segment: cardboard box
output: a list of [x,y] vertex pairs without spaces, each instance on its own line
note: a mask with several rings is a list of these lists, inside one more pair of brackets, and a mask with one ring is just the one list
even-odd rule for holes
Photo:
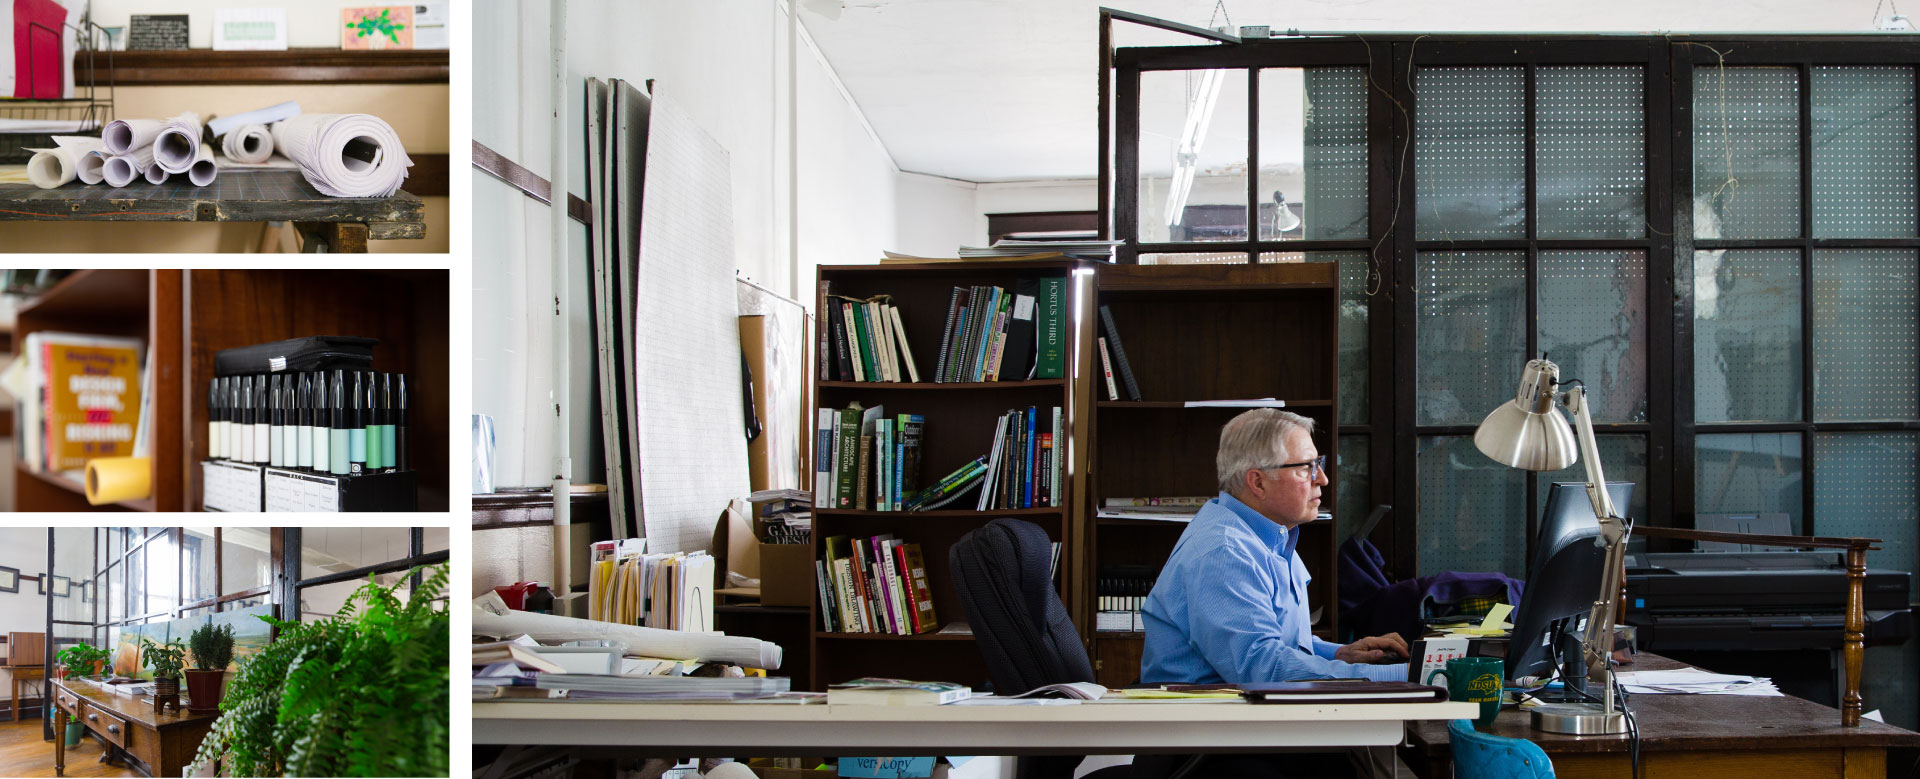
[[817,588],[813,580],[814,571],[811,544],[769,544],[757,543],[762,589],[762,604],[768,606],[784,606],[807,607],[814,599]]

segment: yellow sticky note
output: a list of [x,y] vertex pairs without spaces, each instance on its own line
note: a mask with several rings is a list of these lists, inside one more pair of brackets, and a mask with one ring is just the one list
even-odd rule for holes
[[1501,603],[1493,606],[1479,626],[1480,630],[1510,629],[1511,625],[1506,623],[1506,618],[1513,610],[1512,605]]

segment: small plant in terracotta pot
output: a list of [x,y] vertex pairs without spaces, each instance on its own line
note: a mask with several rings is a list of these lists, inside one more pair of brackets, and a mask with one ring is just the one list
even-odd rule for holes
[[110,656],[106,650],[93,647],[84,643],[65,648],[57,654],[56,659],[64,668],[62,679],[68,674],[78,677],[99,676]]
[[185,671],[189,698],[189,711],[193,713],[212,713],[218,711],[223,696],[227,669],[233,658],[234,636],[232,626],[205,624],[196,629],[190,636],[188,646],[194,662],[194,668]]

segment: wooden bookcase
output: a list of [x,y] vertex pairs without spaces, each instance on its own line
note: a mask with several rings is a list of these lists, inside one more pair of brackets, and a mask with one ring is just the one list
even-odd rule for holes
[[[1288,263],[1252,265],[1101,265],[1096,271],[1094,292],[1080,336],[1082,353],[1093,355],[1083,383],[1091,398],[1085,434],[1087,482],[1081,517],[1091,558],[1085,564],[1075,618],[1091,639],[1097,681],[1112,687],[1137,680],[1144,633],[1094,631],[1096,583],[1102,565],[1143,565],[1159,571],[1186,525],[1176,522],[1096,518],[1097,508],[1109,497],[1211,496],[1218,493],[1215,460],[1221,426],[1244,408],[1186,408],[1185,401],[1269,398],[1285,400],[1287,410],[1315,419],[1315,445],[1332,460],[1336,442],[1338,276],[1334,263]],[[1316,635],[1330,639],[1337,634],[1336,535],[1331,520],[1303,525],[1297,549],[1312,575],[1310,602],[1323,616],[1313,624]],[[1143,400],[1109,400],[1096,351],[1100,305],[1108,306]],[[1336,484],[1323,489],[1322,512],[1335,513]]]
[[152,372],[153,496],[97,508],[87,504],[80,482],[52,473],[33,473],[17,462],[14,511],[78,511],[105,510],[188,511],[200,506],[199,462],[207,454],[206,393],[217,350],[307,335],[364,335],[381,339],[375,350],[375,369],[409,374],[412,464],[419,473],[421,511],[445,511],[448,507],[449,282],[446,271],[333,270],[81,270],[68,277],[19,309],[14,344],[22,344],[29,333],[49,330],[137,337],[146,341],[148,368]]
[[[954,288],[993,284],[1010,290],[1023,278],[1058,277],[1067,279],[1066,338],[1073,344],[1076,335],[1075,261],[1019,261],[1009,262],[895,264],[819,267],[817,288],[823,312],[827,293],[858,298],[889,294],[900,312],[922,383],[822,381],[817,358],[808,370],[814,374],[814,408],[844,408],[856,400],[866,407],[884,403],[888,416],[907,413],[925,416],[921,478],[925,484],[990,451],[996,419],[1011,409],[1062,407],[1067,430],[1074,429],[1074,383],[1069,379],[967,383],[930,383],[937,365],[950,295]],[[1062,544],[1058,581],[1064,582],[1062,597],[1070,603],[1078,576],[1069,565],[1074,536],[1071,480],[1064,477],[1057,507],[979,512],[963,497],[966,508],[911,512],[849,511],[815,507],[812,538],[814,560],[825,558],[825,537],[842,534],[857,539],[887,533],[922,546],[937,617],[943,629],[967,621],[952,584],[947,552],[962,535],[998,517],[1013,517],[1036,523]],[[931,633],[908,636],[823,632],[818,593],[809,598],[809,660],[804,681],[796,677],[796,688],[823,690],[828,685],[863,676],[874,676],[955,681],[979,688],[989,681],[984,661],[970,633]],[[1071,354],[1065,372],[1072,376]]]

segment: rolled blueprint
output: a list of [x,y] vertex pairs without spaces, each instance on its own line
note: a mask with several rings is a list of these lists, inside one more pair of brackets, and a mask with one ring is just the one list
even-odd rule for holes
[[160,166],[157,161],[153,164],[148,166],[145,170],[144,177],[148,183],[155,185],[163,184],[171,174]]
[[203,143],[199,147],[199,151],[188,171],[189,180],[195,187],[204,187],[213,183],[217,175],[217,167],[214,160],[211,146]]
[[273,137],[264,124],[250,124],[235,129],[224,134],[222,138],[222,153],[232,161],[249,164],[257,164],[266,162],[274,150]]
[[301,111],[299,104],[294,101],[287,101],[276,105],[229,116],[217,117],[207,122],[207,128],[218,138],[250,125],[268,125],[300,115]]
[[155,119],[132,119],[128,120],[116,120],[107,124],[103,130],[102,139],[111,156],[125,155],[137,149],[150,147],[167,124],[167,120]]
[[77,175],[77,156],[70,150],[55,148],[53,149],[27,149],[34,153],[28,162],[27,171],[30,182],[42,189],[53,189],[64,185],[74,180]]
[[299,165],[307,181],[317,190],[334,197],[388,197],[398,190],[412,164],[393,129],[379,118],[363,114],[305,114],[273,125],[271,131],[275,145],[280,152]]
[[197,113],[189,111],[169,119],[166,126],[154,141],[154,161],[167,173],[184,173],[192,166],[201,143],[201,124]]
[[103,174],[102,169],[107,157],[103,142],[100,138],[88,136],[53,136],[53,140],[60,149],[71,151],[76,177],[85,184],[91,185],[101,183]]
[[127,154],[116,155],[109,158],[103,170],[104,181],[111,187],[124,187],[143,175],[152,165],[152,146],[138,148]]
[[85,472],[85,493],[90,505],[100,505],[127,500],[143,499],[151,495],[151,460],[144,457],[105,457],[87,461]]
[[104,179],[104,169],[110,154],[101,148],[86,153],[78,159],[76,171],[78,177],[84,184],[95,185],[102,183]]
[[632,655],[665,659],[696,659],[771,670],[780,668],[783,653],[779,645],[757,639],[643,627],[530,612],[510,611],[501,615],[475,604],[472,611],[472,629],[474,633],[503,637],[525,633],[542,642],[552,644],[564,641],[612,639],[624,642]]

